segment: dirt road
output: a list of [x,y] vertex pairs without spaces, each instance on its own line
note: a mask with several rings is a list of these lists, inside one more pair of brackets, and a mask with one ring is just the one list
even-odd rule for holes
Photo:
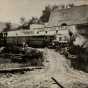
[[[53,77],[61,84],[66,88],[84,88],[88,88],[88,87],[84,87],[85,85],[83,84],[88,84],[88,74],[84,73],[85,72],[80,72],[75,70],[70,67],[70,63],[66,60],[66,58],[53,50],[49,49],[44,49],[43,52],[44,50],[45,61],[44,63],[45,67],[44,69],[32,71],[30,72],[25,72],[25,74],[16,74],[12,75],[11,73],[10,77],[8,74],[8,78],[6,75],[2,75],[4,76],[0,78],[0,82],[5,85],[8,85],[9,88],[61,88],[59,87],[55,84],[54,83],[52,79],[50,78]],[[77,86],[79,87],[71,87],[75,84],[78,83]],[[80,86],[80,84],[82,84],[81,87]]]

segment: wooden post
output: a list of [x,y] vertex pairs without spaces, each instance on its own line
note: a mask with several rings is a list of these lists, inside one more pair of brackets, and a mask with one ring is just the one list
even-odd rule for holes
[[50,78],[61,88],[66,88],[64,87],[53,77]]

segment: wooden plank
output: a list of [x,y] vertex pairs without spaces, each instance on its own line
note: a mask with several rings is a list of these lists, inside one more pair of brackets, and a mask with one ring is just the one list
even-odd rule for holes
[[61,88],[66,88],[64,87],[53,77],[50,78]]
[[0,73],[10,73],[8,72],[12,73],[15,72],[28,71],[33,71],[35,69],[42,69],[44,67],[39,66],[41,67],[26,67],[16,68],[12,68],[4,69],[0,69]]

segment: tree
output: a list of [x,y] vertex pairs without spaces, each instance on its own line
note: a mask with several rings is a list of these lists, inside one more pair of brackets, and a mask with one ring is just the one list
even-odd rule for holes
[[26,21],[25,17],[21,17],[20,20],[21,25],[24,25]]
[[55,4],[52,8],[52,10],[57,9],[59,7],[56,5]]
[[42,16],[40,16],[40,21],[45,23],[46,22],[50,21],[49,20],[50,15],[51,11],[51,7],[50,6],[46,6],[44,10],[42,12]]
[[6,22],[5,25],[6,26],[3,31],[4,32],[10,31],[11,29],[11,23],[10,22]]
[[17,30],[18,29],[28,29],[29,27],[28,28],[28,23],[25,17],[21,17],[20,20],[20,24],[22,25],[18,26]]
[[33,24],[38,23],[38,18],[34,17],[33,17],[27,21],[25,18],[26,17],[21,17],[20,20],[21,25],[16,29],[30,29],[30,25]]
[[69,4],[69,7],[74,7],[75,6],[73,2],[72,4]]
[[38,18],[34,17],[32,17],[29,21],[30,24],[37,24],[38,22]]

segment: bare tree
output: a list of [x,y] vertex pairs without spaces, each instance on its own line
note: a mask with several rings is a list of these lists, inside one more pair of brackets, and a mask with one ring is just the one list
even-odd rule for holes
[[6,32],[11,30],[11,23],[10,22],[6,22],[5,24],[5,28],[4,28],[3,32]]
[[21,25],[25,24],[26,20],[26,18],[25,17],[21,17],[20,20]]

